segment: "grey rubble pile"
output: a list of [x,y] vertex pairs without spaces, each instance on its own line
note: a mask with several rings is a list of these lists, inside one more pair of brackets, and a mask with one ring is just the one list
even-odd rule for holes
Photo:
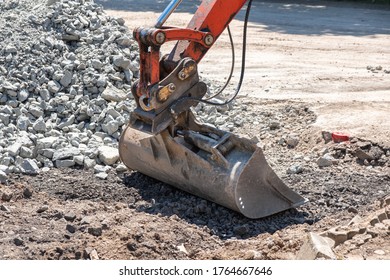
[[23,0],[0,1],[0,181],[5,182],[8,173],[17,172],[32,174],[38,173],[40,168],[63,167],[79,165],[89,168],[94,168],[101,173],[107,171],[107,166],[117,166],[119,157],[117,150],[117,145],[122,126],[126,123],[134,105],[130,92],[132,79],[138,77],[138,58],[137,47],[122,19],[105,15],[101,7],[91,1],[77,0],[71,1]]
[[[122,130],[136,104],[131,98],[130,90],[132,81],[139,77],[138,47],[121,18],[114,18],[106,15],[101,7],[92,1],[76,0],[72,1],[64,0],[11,0],[0,2],[0,182],[5,182],[9,173],[16,172],[31,174],[37,174],[41,168],[80,166],[94,169],[98,177],[103,179],[107,177],[107,171],[113,167],[119,171],[124,171],[124,166],[119,163],[118,142]],[[234,112],[225,113],[231,110],[231,106],[216,107],[199,104],[195,109],[201,120],[231,131],[239,121],[235,117]],[[212,91],[218,90],[211,83]]]

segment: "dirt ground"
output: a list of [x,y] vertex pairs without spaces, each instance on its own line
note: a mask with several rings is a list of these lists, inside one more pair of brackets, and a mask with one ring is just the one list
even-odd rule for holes
[[[53,169],[35,176],[12,175],[8,185],[0,185],[1,198],[0,225],[0,259],[295,259],[309,232],[330,233],[335,226],[348,233],[347,240],[340,241],[333,249],[337,259],[390,259],[390,206],[386,204],[386,198],[390,193],[390,57],[390,10],[375,6],[317,1],[288,2],[254,1],[248,31],[248,56],[245,82],[238,99],[243,109],[240,114],[245,123],[235,128],[234,132],[259,137],[270,164],[287,185],[310,200],[304,206],[262,219],[251,220],[223,207],[183,192],[136,172],[110,173],[107,180],[100,180],[90,171],[78,169]],[[129,28],[153,24],[167,1],[123,1],[95,1],[104,5],[108,14],[124,18]],[[219,85],[226,79],[230,65],[230,46],[225,33],[205,58],[200,74]],[[187,23],[198,1],[184,1],[177,14],[171,17],[169,24],[182,26]],[[343,143],[325,142],[321,131],[341,131],[351,135],[351,141]],[[243,12],[231,24],[237,46],[241,40]],[[320,168],[316,160],[325,153],[331,153],[335,159],[333,165]],[[290,135],[299,135],[299,143],[294,149],[283,143]],[[357,150],[374,157],[366,161]],[[270,129],[270,120],[277,120],[278,127]],[[351,219],[358,220],[358,215],[363,220],[350,224]],[[300,172],[292,171],[298,165]],[[236,85],[233,80],[230,90]]]

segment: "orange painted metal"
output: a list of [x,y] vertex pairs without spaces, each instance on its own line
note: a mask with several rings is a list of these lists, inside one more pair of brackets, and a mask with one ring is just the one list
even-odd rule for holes
[[206,36],[210,34],[211,36],[212,34],[211,33],[194,30],[186,28],[167,27],[167,28],[162,29],[158,29],[152,33],[156,34],[160,32],[164,32],[166,37],[166,42],[169,41],[176,41],[185,39],[202,45],[207,48],[209,48],[210,47],[206,45],[204,41]]
[[[231,21],[240,10],[247,0],[204,0],[201,4],[186,28],[168,27],[146,29],[148,28],[136,28],[134,31],[134,38],[138,41],[140,52],[140,78],[136,90],[136,95],[139,97],[143,96],[149,97],[149,88],[160,81],[161,64],[160,61],[160,47],[164,42],[169,41],[177,40],[178,42],[170,54],[164,59],[172,65],[173,65],[188,56],[197,62],[199,62]],[[163,33],[164,39],[161,43],[157,38],[158,33]],[[205,39],[210,34],[213,41],[206,44]]]
[[[189,29],[209,32],[214,36],[214,43],[236,15],[247,1],[248,0],[204,0],[201,4],[187,27]],[[184,37],[182,42],[181,40],[171,53],[168,59],[177,61],[185,57],[190,57],[198,63],[200,61],[209,49],[194,42],[187,42]]]

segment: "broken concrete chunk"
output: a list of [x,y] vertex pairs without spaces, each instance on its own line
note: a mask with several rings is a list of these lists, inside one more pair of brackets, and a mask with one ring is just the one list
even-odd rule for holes
[[66,147],[55,151],[53,155],[53,161],[59,160],[72,158],[75,156],[80,155],[80,151],[78,148],[74,147]]
[[18,160],[16,166],[19,168],[22,173],[31,175],[35,175],[39,173],[39,168],[35,160],[33,159],[24,159],[20,161],[18,163]]
[[108,101],[112,101],[117,102],[123,101],[127,99],[127,94],[121,90],[118,89],[109,84],[106,89],[102,92],[101,97]]
[[335,246],[339,246],[337,245],[344,243],[347,239],[348,241],[348,232],[343,230],[341,230],[337,228],[333,228],[329,230],[328,229],[327,236],[335,241]]
[[99,158],[104,164],[108,165],[112,165],[119,160],[119,152],[117,148],[115,148],[107,146],[101,146],[103,147],[99,147]]
[[328,242],[322,237],[317,234],[313,233],[309,233],[306,239],[306,240],[302,246],[296,257],[297,260],[308,260],[325,259],[329,259],[333,260],[336,259],[336,256],[332,250]]

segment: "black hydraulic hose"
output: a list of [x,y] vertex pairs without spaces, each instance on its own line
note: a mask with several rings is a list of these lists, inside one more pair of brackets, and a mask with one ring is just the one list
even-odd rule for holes
[[209,100],[218,96],[224,91],[230,82],[233,75],[235,63],[235,52],[233,39],[232,34],[230,28],[230,26],[227,27],[230,42],[232,54],[232,60],[230,72],[227,80],[222,88],[216,93],[206,98],[202,99],[203,101],[208,100]]
[[191,99],[196,100],[205,104],[219,106],[223,106],[228,104],[232,102],[237,96],[241,88],[243,82],[245,70],[246,54],[247,29],[247,28],[252,1],[253,0],[249,0],[248,3],[245,16],[243,31],[243,38],[242,55],[241,72],[239,81],[237,87],[233,96],[229,99],[222,103],[212,102],[207,99],[198,99],[191,97],[183,97],[186,99]]

